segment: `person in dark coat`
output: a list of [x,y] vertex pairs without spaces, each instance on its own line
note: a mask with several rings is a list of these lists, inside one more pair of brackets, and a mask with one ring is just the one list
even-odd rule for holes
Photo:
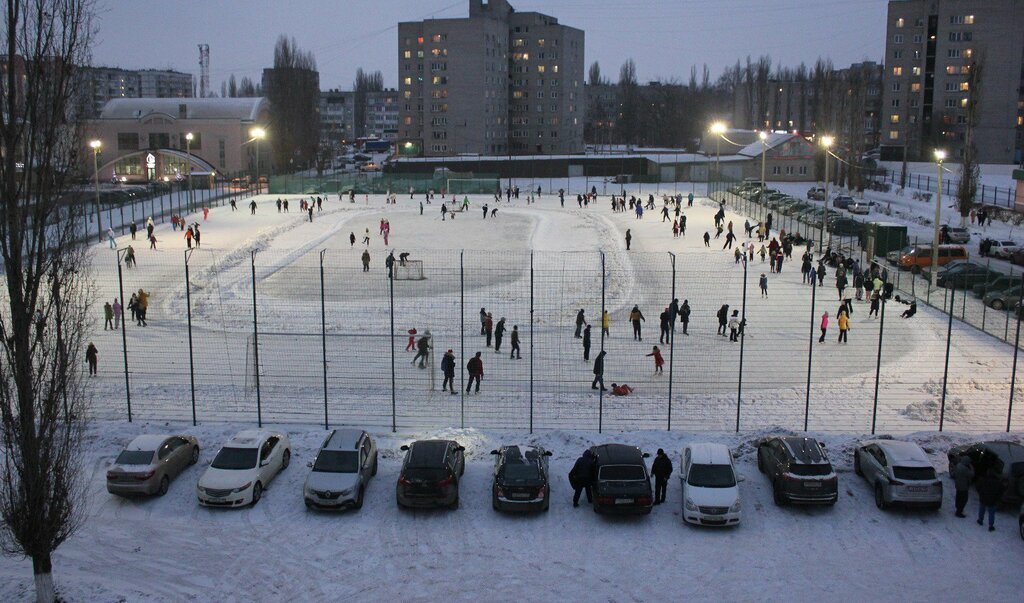
[[1003,493],[1004,488],[998,472],[995,468],[990,468],[986,474],[978,480],[976,487],[979,495],[979,509],[977,521],[977,525],[983,525],[983,519],[987,511],[988,517],[988,530],[991,532],[995,530],[994,525],[994,519],[996,508]]
[[673,471],[673,466],[671,461],[664,451],[665,450],[659,448],[651,467],[651,473],[654,479],[655,489],[654,504],[660,504],[665,502],[667,486],[671,475]]
[[975,475],[970,459],[966,456],[962,456],[956,465],[950,469],[949,473],[954,482],[955,490],[955,517],[962,518],[966,517],[963,512],[969,499],[969,488],[974,479]]
[[584,311],[581,307],[578,312],[576,316],[575,325],[575,329],[574,338],[581,338],[581,333],[583,326],[587,324],[584,315]]
[[674,332],[674,324],[679,313],[679,303],[677,298],[674,298],[670,304],[668,308],[669,316],[669,322]]
[[630,229],[627,229],[625,236],[626,247],[627,251],[630,250],[631,242],[632,238],[631,234]]
[[583,347],[583,357],[585,361],[589,361],[590,350],[591,346],[591,326],[587,325],[584,330],[582,343]]
[[600,389],[606,391],[603,381],[604,363],[604,359],[607,353],[602,350],[595,359],[593,369],[594,379],[592,383],[592,389],[598,389],[598,384],[600,384]]
[[574,490],[573,504],[574,508],[579,506],[580,495],[585,491],[588,503],[592,503],[592,486],[596,461],[594,454],[588,449],[578,458],[569,474],[569,481]]
[[428,329],[423,336],[417,341],[417,353],[410,364],[415,364],[419,360],[419,368],[425,368],[425,365],[430,347],[430,332]]
[[481,330],[480,335],[486,335],[486,330],[485,326],[487,318],[487,313],[484,307],[481,307],[479,315],[480,315]]
[[665,344],[669,344],[671,339],[671,329],[672,323],[670,317],[671,315],[667,307],[659,316],[660,324],[660,334],[659,343]]
[[506,329],[505,324],[506,320],[503,316],[498,322],[494,329],[495,351],[496,353],[500,353],[500,349],[504,333]]
[[520,346],[518,326],[514,324],[511,336],[511,348],[510,359],[521,359],[521,355]]
[[455,358],[453,350],[449,349],[442,358],[441,367],[444,378],[442,386],[442,391],[448,389],[452,395],[458,394],[454,389]]
[[486,345],[487,347],[491,347],[492,342],[493,328],[493,321],[492,314],[488,313],[485,319],[484,328],[485,329]]
[[717,313],[718,323],[719,321],[718,330],[718,334],[725,336],[728,323],[728,317],[729,305],[724,304]]
[[680,322],[682,323],[683,334],[688,336],[688,326],[690,315],[691,310],[687,300],[684,300],[682,305],[679,311]]
[[483,375],[483,366],[481,356],[481,352],[478,351],[473,358],[470,359],[467,364],[467,369],[470,378],[465,392],[469,393],[475,381],[476,385],[475,393],[479,393],[480,382]]
[[87,359],[89,375],[94,377],[97,373],[98,355],[98,350],[92,341],[90,342],[86,351],[86,359]]

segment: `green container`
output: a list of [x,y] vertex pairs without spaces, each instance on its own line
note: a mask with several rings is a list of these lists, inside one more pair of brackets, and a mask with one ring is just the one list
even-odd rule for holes
[[888,252],[900,250],[908,245],[907,226],[898,224],[882,222],[869,222],[861,235],[861,245],[868,253],[869,257],[885,257]]

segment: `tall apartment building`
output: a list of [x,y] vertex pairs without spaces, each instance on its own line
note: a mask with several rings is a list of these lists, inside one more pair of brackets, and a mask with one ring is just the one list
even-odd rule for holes
[[575,153],[583,151],[584,94],[584,31],[560,25],[555,17],[533,12],[516,12],[506,0],[469,0],[469,18],[439,19],[400,23],[398,32],[399,58],[399,152],[406,155],[444,156],[458,154],[554,154]]
[[384,140],[396,140],[398,132],[399,112],[399,94],[396,89],[359,93],[334,89],[320,92],[320,109],[322,138],[335,144],[349,143],[359,137],[375,137]]
[[882,142],[884,159],[900,159],[905,146],[909,158],[929,160],[934,149],[941,148],[954,160],[964,154],[970,70],[974,60],[983,62],[982,80],[979,87],[978,122],[974,132],[974,143],[981,163],[1019,163],[1022,159],[1022,126],[1024,122],[1024,17],[1024,3],[1019,0],[889,0],[887,19]]
[[80,88],[79,109],[84,118],[97,118],[108,101],[117,98],[193,98],[193,79],[191,74],[168,70],[131,70],[107,67],[84,67],[80,73],[83,84]]

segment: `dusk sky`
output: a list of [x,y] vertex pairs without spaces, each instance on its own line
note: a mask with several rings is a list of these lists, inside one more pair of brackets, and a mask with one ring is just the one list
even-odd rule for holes
[[[211,54],[211,87],[216,93],[230,74],[258,78],[262,68],[271,66],[275,39],[281,34],[295,37],[301,48],[314,52],[318,64],[322,89],[351,86],[356,69],[381,70],[388,88],[397,85],[397,22],[425,19],[463,17],[468,14],[468,0],[381,0],[370,2],[327,0],[246,0],[147,2],[132,0],[100,0],[98,33],[94,49],[94,64],[130,68],[170,68],[198,75],[198,43],[209,43]],[[636,61],[641,81],[676,78],[687,81],[691,65],[707,63],[715,79],[724,67],[750,55],[770,54],[775,64],[794,66],[802,61],[812,64],[818,56],[829,57],[838,67],[863,60],[882,60],[887,0],[511,0],[517,11],[542,11],[586,32],[586,64],[599,61],[605,76],[616,80],[619,67],[630,56]]]

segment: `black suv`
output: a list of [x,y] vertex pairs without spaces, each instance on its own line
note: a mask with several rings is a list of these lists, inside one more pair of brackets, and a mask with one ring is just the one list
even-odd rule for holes
[[813,438],[785,436],[765,438],[758,445],[757,458],[759,471],[768,475],[772,482],[775,504],[782,505],[793,503],[804,504],[821,504],[834,505],[838,499],[838,479],[826,454],[823,445]]
[[596,513],[607,512],[621,514],[648,514],[652,511],[653,499],[649,474],[644,459],[650,455],[642,452],[638,447],[619,444],[608,444],[591,447],[591,452],[596,456],[595,471],[593,485],[593,507]]
[[400,508],[411,507],[448,507],[454,509],[459,507],[459,480],[464,472],[464,447],[451,440],[422,440],[400,448],[406,453],[396,488],[397,503]]
[[548,475],[548,458],[552,453],[538,446],[504,446],[490,453],[495,456],[495,463],[492,488],[492,508],[501,511],[547,511],[550,503],[550,483]]
[[995,469],[1003,484],[1002,502],[1006,504],[1015,504],[1024,501],[1024,447],[1017,443],[1000,441],[989,441],[954,447],[948,451],[947,456],[950,467],[954,467],[962,456],[970,458],[975,474],[975,483],[991,469]]

